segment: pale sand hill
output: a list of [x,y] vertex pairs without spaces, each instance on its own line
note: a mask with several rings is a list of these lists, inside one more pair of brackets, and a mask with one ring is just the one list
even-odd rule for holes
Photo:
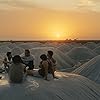
[[92,42],[88,42],[83,45],[91,49],[95,49],[97,45],[96,43]]
[[31,49],[35,47],[41,47],[42,44],[38,42],[35,42],[31,43],[24,43],[18,44],[18,46],[24,49]]
[[94,81],[95,81],[95,82],[100,84],[100,55],[98,56],[97,56],[86,63],[80,67],[73,71],[73,73],[79,74],[84,76]]
[[18,47],[16,43],[9,43],[11,44],[7,45],[10,49],[17,48]]
[[100,42],[96,45],[99,46],[100,46]]
[[70,51],[73,47],[73,46],[68,44],[64,44],[57,47],[59,48],[56,48],[64,53],[66,53]]
[[32,77],[28,77],[26,80],[23,84],[9,84],[7,80],[5,78],[1,80],[0,81],[0,100],[100,100],[100,86],[96,84],[90,80],[84,77],[76,75],[65,73],[58,72],[57,75],[59,78],[59,80],[52,80],[52,78],[49,82],[44,80],[40,78]]
[[6,53],[10,51],[11,51],[11,49],[5,45],[4,46],[0,46],[0,53]]
[[79,62],[86,62],[96,56],[98,55],[90,49],[86,47],[82,46],[83,47],[76,47],[72,49],[67,53],[65,54],[67,55],[73,59]]
[[73,47],[79,47],[83,45],[80,43],[72,42],[68,44],[71,45]]
[[100,46],[99,46],[97,47],[93,50],[93,51],[100,55]]
[[11,51],[13,56],[16,55],[21,55],[24,51],[25,50],[19,47],[15,47],[17,48],[13,48]]

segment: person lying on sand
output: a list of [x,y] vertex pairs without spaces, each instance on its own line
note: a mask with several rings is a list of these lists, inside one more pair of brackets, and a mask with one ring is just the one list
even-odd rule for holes
[[25,51],[25,55],[21,57],[23,62],[26,66],[27,67],[29,67],[28,70],[33,70],[34,68],[34,56],[32,55],[31,54],[29,50],[30,49],[26,49]]
[[12,59],[13,63],[11,65],[9,69],[9,74],[8,72],[10,82],[15,83],[21,83],[23,81],[24,73],[25,65],[23,64],[22,63],[21,57],[18,55],[14,56]]

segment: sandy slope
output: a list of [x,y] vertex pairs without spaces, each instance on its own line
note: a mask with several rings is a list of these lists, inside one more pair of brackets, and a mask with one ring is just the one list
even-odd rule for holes
[[99,46],[97,47],[93,50],[93,51],[100,55],[100,46]]
[[79,74],[84,76],[100,84],[100,55],[98,56],[97,56],[92,59],[86,63],[84,64],[80,67],[73,71],[73,73]]
[[72,50],[65,54],[67,55],[73,59],[80,62],[86,62],[86,61],[91,59],[97,55],[97,54],[90,49],[86,47],[82,46],[83,47],[76,47],[72,49],[70,49]]
[[22,84],[9,84],[7,80],[5,80],[5,78],[0,81],[0,100],[100,100],[100,86],[86,78],[81,76],[65,73],[58,72],[57,75],[58,77],[59,75],[59,80],[53,80],[52,78],[50,82],[46,81],[40,78],[32,77],[28,77],[26,81]]
[[88,42],[83,45],[91,49],[95,49],[97,45],[96,43],[92,42]]

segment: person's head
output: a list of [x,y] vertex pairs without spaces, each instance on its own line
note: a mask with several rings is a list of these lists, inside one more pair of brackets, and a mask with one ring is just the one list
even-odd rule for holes
[[23,62],[22,61],[20,56],[19,55],[15,55],[12,59],[13,63],[16,64]]
[[48,51],[47,55],[50,59],[53,55],[53,51]]
[[47,56],[44,54],[43,54],[39,57],[43,60],[47,60]]
[[7,57],[10,57],[8,58],[12,57],[11,52],[7,52],[6,56],[7,54]]
[[25,56],[30,56],[30,52],[29,49],[25,49]]

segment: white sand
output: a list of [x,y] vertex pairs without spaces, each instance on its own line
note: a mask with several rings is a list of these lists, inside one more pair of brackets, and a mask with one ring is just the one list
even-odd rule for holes
[[0,53],[6,53],[12,50],[8,47],[4,45],[5,46],[0,46]]
[[52,78],[49,82],[44,80],[40,78],[32,77],[28,77],[26,81],[22,84],[9,84],[7,80],[5,78],[1,80],[0,81],[0,100],[100,100],[100,86],[96,84],[88,79],[84,77],[71,74],[65,73],[57,73],[57,75],[59,78],[59,80],[52,80]]
[[11,49],[18,47],[17,46],[17,44],[15,43],[11,43],[7,46]]
[[79,74],[84,76],[100,84],[100,55],[98,56],[97,56],[89,61],[89,62],[86,63],[80,67],[73,71],[73,73]]
[[35,47],[41,47],[42,44],[37,42],[32,42],[34,43],[22,43],[18,45],[20,47],[24,49],[31,49]]
[[69,52],[73,47],[73,46],[68,44],[64,44],[60,46],[56,49],[63,51],[62,52],[64,53]]
[[79,47],[83,45],[80,43],[72,42],[68,44],[74,47]]
[[97,46],[93,51],[100,55],[100,46]]
[[83,45],[91,49],[95,49],[97,45],[96,43],[92,42],[88,42]]
[[100,46],[100,41],[98,44],[97,42],[97,46]]
[[97,54],[90,49],[86,47],[82,46],[84,47],[76,47],[72,49],[72,50],[65,54],[67,55],[73,59],[79,62],[83,62],[82,63],[86,62],[96,56]]
[[15,47],[17,48],[13,48],[11,51],[13,56],[16,55],[21,55],[24,51],[25,50],[19,47]]

